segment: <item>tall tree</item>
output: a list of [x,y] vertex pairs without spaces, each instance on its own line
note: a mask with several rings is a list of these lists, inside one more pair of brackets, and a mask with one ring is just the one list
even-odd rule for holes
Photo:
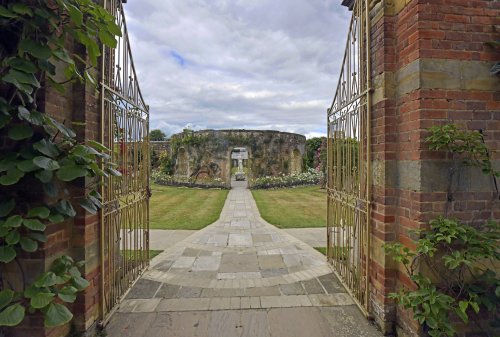
[[166,134],[162,131],[160,129],[150,130],[150,140],[153,141],[164,141],[166,137]]

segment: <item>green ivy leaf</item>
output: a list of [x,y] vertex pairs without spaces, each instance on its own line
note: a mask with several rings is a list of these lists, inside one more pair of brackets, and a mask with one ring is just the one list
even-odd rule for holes
[[8,263],[12,261],[16,257],[16,253],[14,248],[11,246],[7,246],[3,245],[5,246],[0,246],[0,262],[4,263]]
[[87,169],[86,167],[74,164],[69,164],[62,167],[57,171],[56,175],[60,180],[65,181],[71,181],[77,179],[75,178],[83,177],[87,175]]
[[46,225],[43,224],[43,223],[36,219],[24,219],[23,221],[23,225],[28,228],[34,231],[43,231],[46,229]]
[[52,125],[63,135],[67,137],[72,138],[76,136],[75,132],[61,123],[54,119],[49,117],[49,120]]
[[78,26],[81,26],[83,23],[83,14],[81,10],[75,6],[71,4],[67,4],[67,9],[72,21]]
[[469,320],[467,315],[461,308],[457,310],[455,310],[455,313],[461,318],[463,322],[468,323]]
[[73,317],[72,313],[68,309],[68,308],[61,304],[52,302],[48,306],[44,312],[45,314],[45,318],[44,322],[46,327],[54,327],[62,325],[68,323]]
[[4,6],[0,6],[0,17],[9,18],[14,18],[18,17],[18,15],[10,11],[6,8]]
[[31,285],[24,290],[23,296],[27,298],[31,298],[37,294],[40,290],[40,289],[35,286],[33,284]]
[[26,52],[39,59],[45,60],[49,59],[51,55],[51,51],[49,47],[46,45],[44,45],[35,41],[27,39],[23,39],[19,44],[19,49],[22,51]]
[[1,291],[0,292],[0,309],[2,309],[8,305],[12,300],[14,297],[15,292],[10,289],[5,289]]
[[105,151],[110,152],[111,150],[102,144],[98,142],[92,140],[88,140],[90,141],[87,141],[88,145],[100,151]]
[[100,196],[99,194],[99,198],[93,196],[91,193],[88,195],[88,199],[98,208],[102,208],[102,202],[99,200]]
[[83,145],[77,145],[69,152],[73,155],[81,157],[88,160],[95,160],[95,156],[100,154],[98,151],[93,148],[89,146]]
[[52,286],[56,284],[57,278],[56,274],[53,272],[49,271],[42,274],[37,278],[33,284],[35,286],[40,288]]
[[[56,73],[56,69],[55,65],[48,60],[40,60],[39,59],[38,64],[41,70],[45,71],[49,74],[51,75],[55,75]],[[53,81],[49,75],[47,78],[49,81],[49,82]]]
[[30,304],[33,308],[38,309],[44,308],[45,307],[49,305],[53,300],[55,296],[55,294],[46,292],[38,292],[33,296],[31,297]]
[[77,277],[73,277],[72,282],[73,285],[80,291],[85,289],[89,286],[89,282],[84,278],[80,276],[75,276]]
[[57,204],[56,208],[58,212],[59,211],[62,214],[72,217],[76,215],[76,212],[71,204],[71,203],[66,200],[62,200]]
[[15,69],[10,69],[8,73],[2,78],[3,81],[9,83],[19,86],[19,84],[29,86],[32,90],[32,87],[39,88],[40,84],[34,74],[28,73],[23,72]]
[[58,149],[55,145],[54,143],[49,140],[45,139],[42,139],[42,140],[34,144],[33,143],[33,148],[45,155],[52,158],[57,157],[60,153]]
[[13,139],[14,140],[21,140],[29,138],[33,136],[33,129],[28,125],[22,124],[18,124],[16,125],[15,125],[9,129],[8,134],[9,138]]
[[35,177],[41,181],[43,183],[48,183],[52,180],[53,176],[53,171],[45,170],[35,173]]
[[75,287],[68,285],[59,290],[58,297],[65,302],[72,303],[76,300],[76,293],[79,291]]
[[74,60],[70,57],[65,49],[61,49],[60,50],[56,50],[53,54],[60,60],[65,62],[66,63],[70,64],[74,64]]
[[33,163],[37,166],[46,170],[51,171],[55,170],[60,168],[58,162],[50,158],[43,156],[38,156],[34,158],[33,159]]
[[11,10],[19,14],[24,15],[33,16],[33,12],[32,12],[31,8],[26,5],[22,3],[16,3],[12,5]]
[[19,241],[20,244],[22,249],[27,252],[35,252],[38,248],[38,243],[32,239],[27,237],[21,237]]
[[17,230],[13,230],[9,232],[5,238],[5,242],[10,245],[14,245],[18,243],[21,237],[19,232]]
[[15,326],[22,322],[24,318],[25,314],[25,309],[21,304],[17,303],[8,307],[1,312],[0,313],[0,326]]
[[[5,186],[12,185],[16,183],[24,176],[24,172],[23,172],[19,170],[15,167],[13,167],[8,170],[6,175],[1,176],[0,179],[0,184],[5,185]],[[16,164],[15,162],[14,165]]]
[[98,210],[98,209],[94,203],[87,199],[83,199],[80,203],[80,206],[90,213],[92,214],[96,214]]
[[13,198],[6,201],[0,203],[0,217],[4,217],[8,215],[13,210],[15,206],[15,202]]
[[89,82],[92,86],[97,87],[98,84],[97,83],[96,79],[86,70],[85,69],[84,74],[85,80]]
[[21,216],[19,215],[14,215],[12,216],[8,217],[4,225],[7,227],[12,228],[17,228],[21,226],[23,220]]
[[478,314],[480,310],[478,303],[477,303],[473,301],[469,302],[469,303],[471,307],[472,307],[476,314]]
[[24,72],[27,73],[35,73],[37,72],[37,68],[35,64],[30,61],[26,59],[18,58],[12,58],[6,63],[11,67]]
[[64,221],[64,217],[60,214],[53,214],[49,216],[48,220],[52,223],[59,223],[63,221]]
[[50,211],[47,207],[41,206],[37,207],[36,207],[29,210],[27,216],[30,217],[37,217],[43,219],[45,219],[50,215]]
[[25,173],[26,173],[38,170],[39,168],[34,164],[32,160],[25,160],[23,161],[19,161],[17,164],[17,168],[21,171]]
[[117,42],[114,36],[108,32],[104,30],[100,30],[98,34],[100,41],[107,46],[113,48],[115,48],[117,44]]
[[47,240],[47,238],[45,234],[41,233],[32,232],[28,234],[29,237],[37,241],[42,242],[46,242]]
[[107,25],[107,28],[110,33],[116,36],[122,36],[122,32],[120,26],[118,26],[115,22],[111,21],[109,21]]
[[6,236],[10,231],[11,230],[7,227],[3,226],[4,225],[4,221],[0,221],[0,238],[2,238]]
[[68,271],[71,276],[74,277],[80,277],[81,275],[81,273],[77,266],[72,266]]
[[71,280],[71,276],[67,274],[57,275],[57,284],[60,285],[64,284]]
[[120,177],[122,176],[121,172],[118,171],[110,167],[108,167],[107,166],[106,171],[109,173],[113,176]]

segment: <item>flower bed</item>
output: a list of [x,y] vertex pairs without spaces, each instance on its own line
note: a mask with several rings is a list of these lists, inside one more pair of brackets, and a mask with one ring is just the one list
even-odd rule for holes
[[301,173],[288,175],[272,176],[261,177],[251,181],[251,189],[264,189],[282,187],[289,187],[305,185],[314,185],[319,183],[323,175],[323,173],[309,167],[308,171]]
[[169,175],[164,173],[159,170],[153,170],[151,176],[152,181],[157,184],[161,185],[172,186],[184,187],[201,188],[216,188],[227,189],[229,188],[223,180],[219,178],[199,178],[197,179],[180,176],[175,176]]

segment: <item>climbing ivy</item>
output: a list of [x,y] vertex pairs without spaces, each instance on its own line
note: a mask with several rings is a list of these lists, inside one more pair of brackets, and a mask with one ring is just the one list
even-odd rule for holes
[[192,130],[188,129],[184,129],[182,133],[171,138],[171,142],[172,156],[175,157],[179,149],[184,146],[199,146],[206,143],[209,139],[209,135],[199,134]]
[[[500,252],[498,244],[500,237],[500,224],[496,221],[487,221],[480,226],[473,226],[461,222],[456,219],[441,216],[429,222],[429,228],[414,232],[420,237],[415,242],[415,249],[411,249],[400,243],[387,244],[383,247],[395,260],[403,265],[415,289],[402,288],[398,293],[392,293],[388,296],[394,299],[406,309],[411,309],[415,320],[421,324],[431,337],[454,336],[457,331],[452,319],[454,314],[467,324],[471,321],[470,317],[485,311],[492,313],[495,322],[500,322],[500,280],[495,267],[500,263]],[[465,165],[480,168],[484,174],[492,177],[496,185],[496,179],[499,175],[499,171],[494,170],[490,158],[490,151],[485,143],[481,132],[464,130],[453,124],[434,126],[430,128],[431,135],[426,139],[431,150],[444,150],[460,158]]]
[[[71,320],[73,315],[63,303],[75,301],[77,293],[88,286],[88,281],[82,277],[79,268],[83,266],[83,262],[76,263],[69,256],[61,256],[55,260],[49,271],[41,273],[31,284],[27,285],[19,258],[27,253],[36,253],[47,239],[44,232],[48,225],[61,223],[77,214],[73,205],[75,201],[88,212],[94,213],[102,206],[95,182],[86,186],[86,195],[76,200],[65,188],[66,184],[87,177],[120,175],[110,162],[106,147],[95,141],[79,142],[72,127],[79,124],[65,122],[62,108],[54,115],[47,115],[40,106],[40,93],[51,87],[63,94],[68,83],[81,82],[98,88],[92,70],[97,64],[100,53],[100,42],[112,48],[116,46],[116,37],[122,34],[112,15],[91,0],[0,0],[0,192],[0,326],[15,326],[21,323],[27,313],[42,312],[46,327],[62,325]],[[23,278],[21,287],[14,287],[5,276],[5,264],[17,263]]]

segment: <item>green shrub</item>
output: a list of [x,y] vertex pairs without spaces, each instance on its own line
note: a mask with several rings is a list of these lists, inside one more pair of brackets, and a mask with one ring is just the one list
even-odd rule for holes
[[318,184],[323,174],[323,173],[311,168],[309,168],[306,172],[288,175],[268,176],[257,178],[251,181],[251,189],[261,189],[281,187],[288,187],[304,185],[311,185]]

